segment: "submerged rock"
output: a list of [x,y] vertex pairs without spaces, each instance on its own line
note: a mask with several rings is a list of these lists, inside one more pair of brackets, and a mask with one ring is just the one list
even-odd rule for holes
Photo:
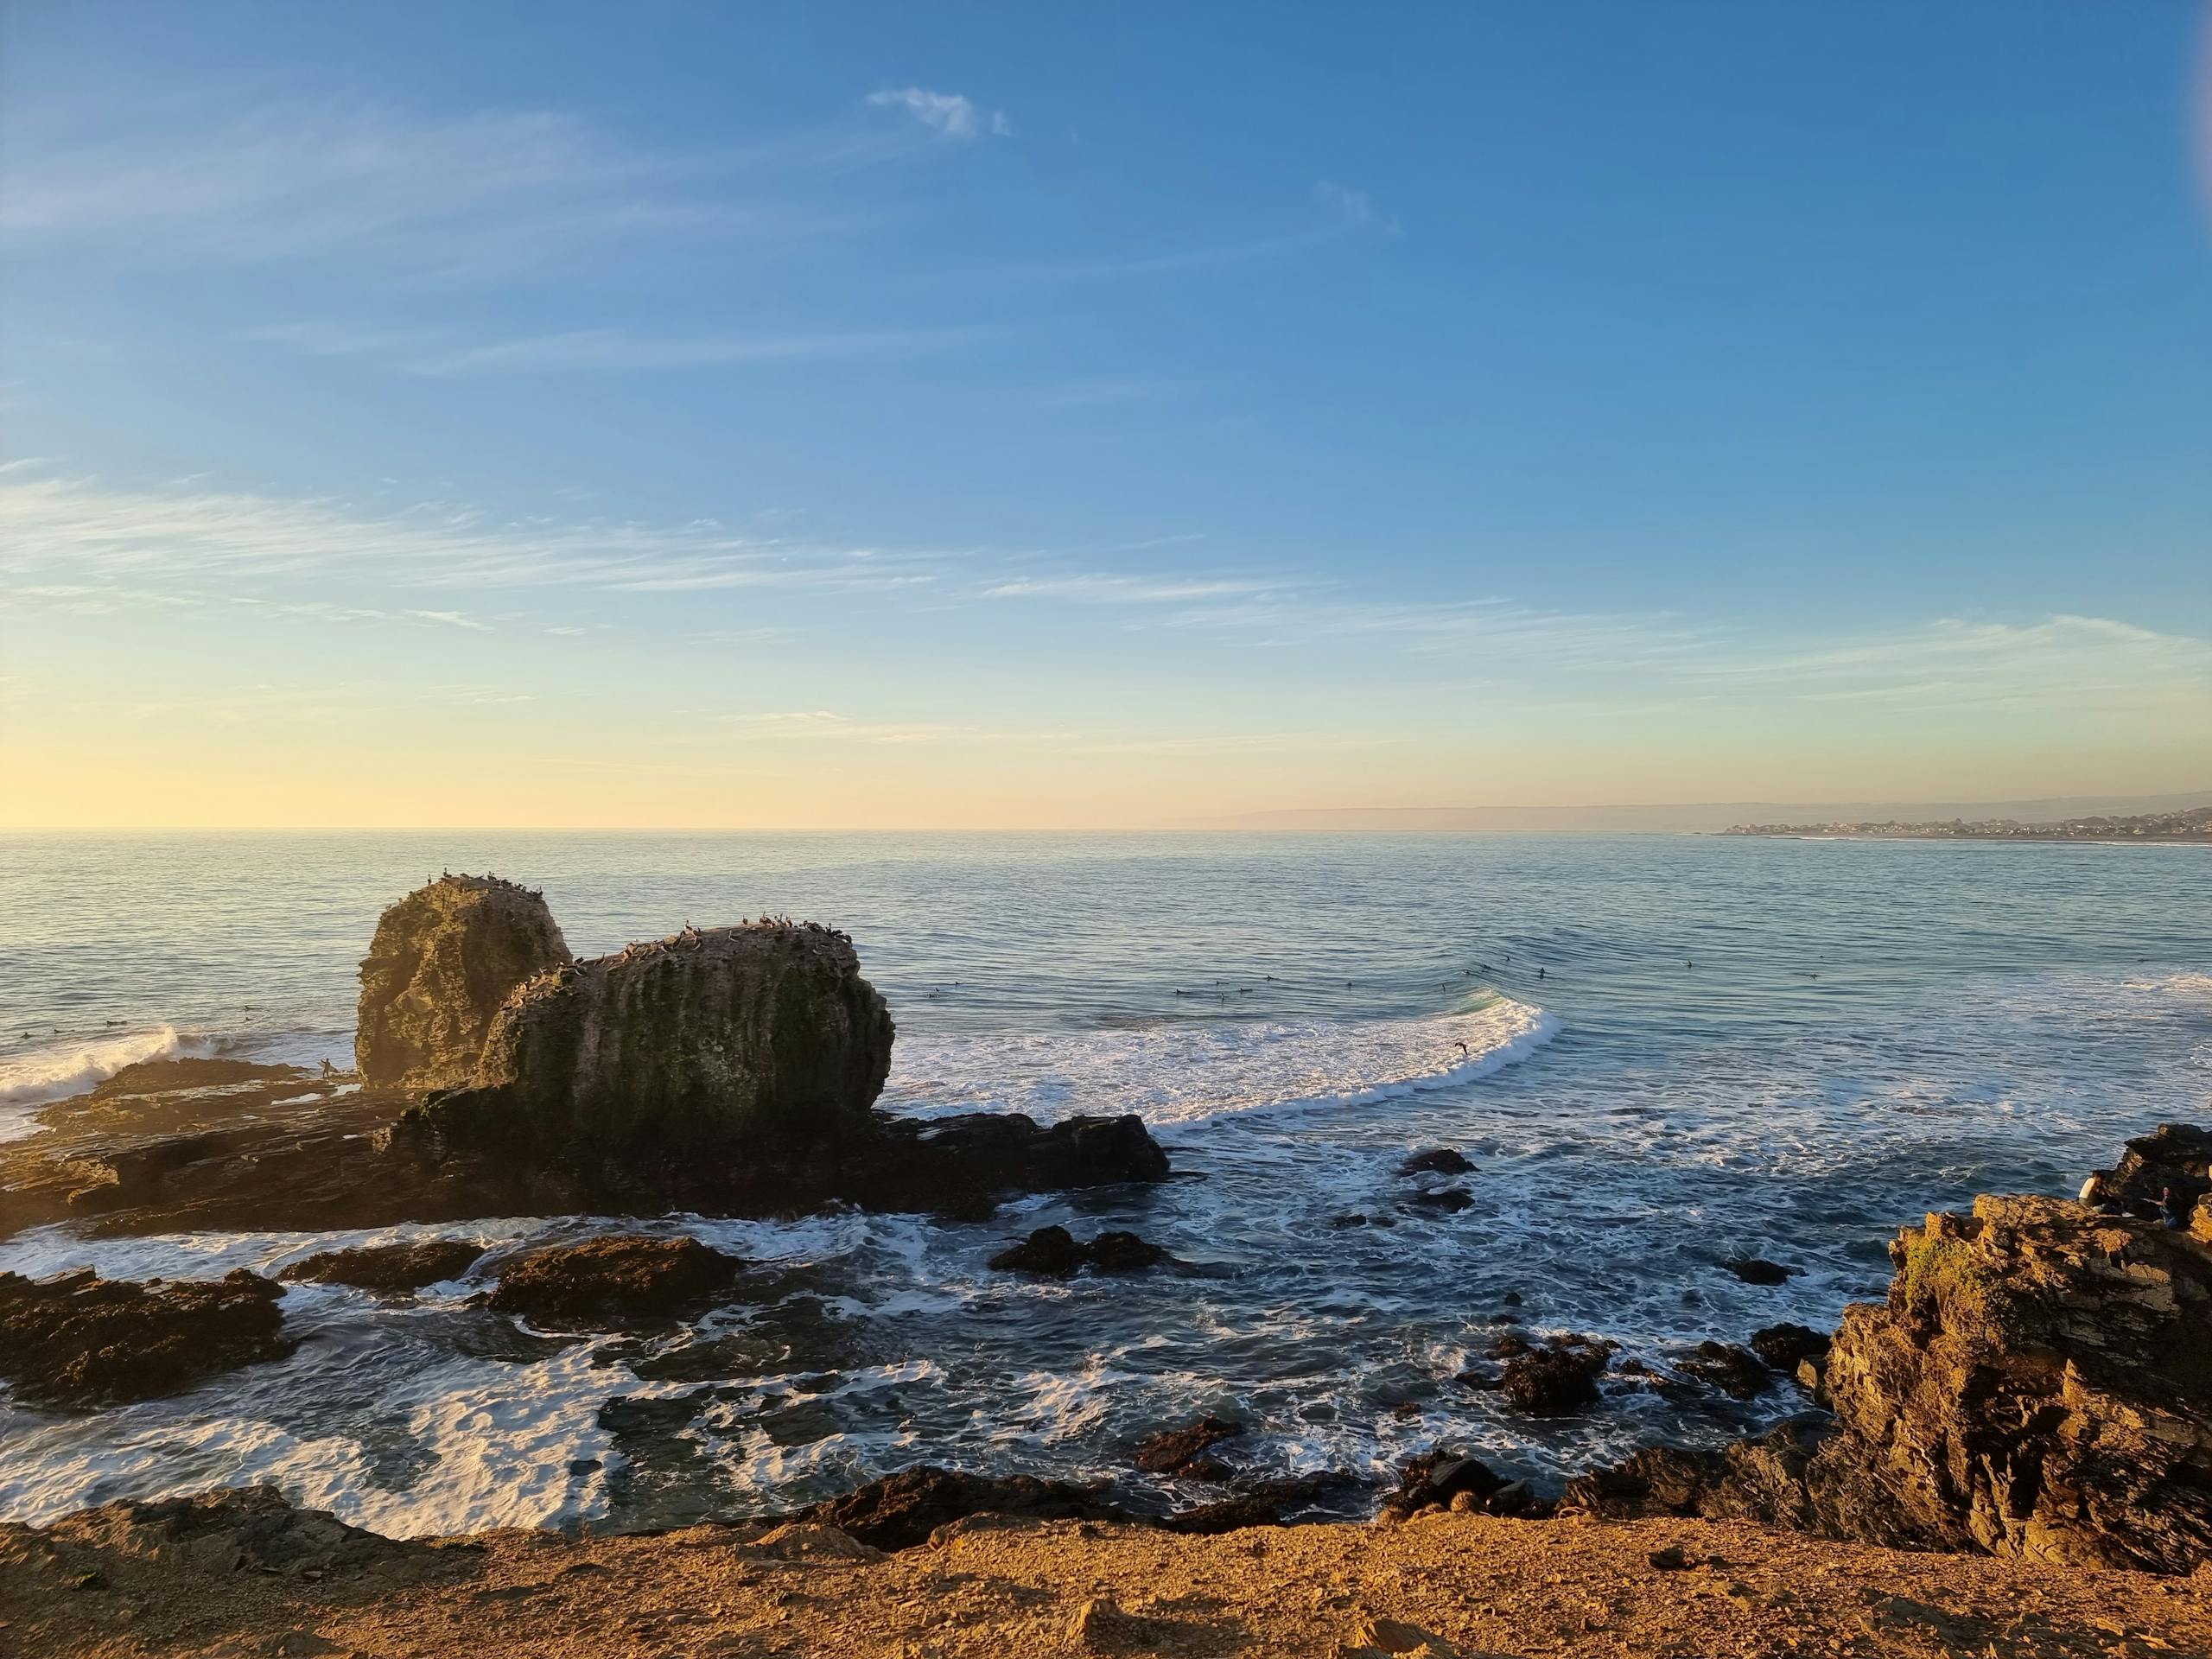
[[287,1281],[340,1284],[386,1294],[402,1294],[461,1276],[486,1253],[484,1246],[462,1240],[424,1240],[348,1249],[315,1254],[283,1269],[279,1276]]
[[1745,1283],[1764,1286],[1782,1284],[1802,1270],[1757,1257],[1724,1259],[1720,1265]]
[[1131,1521],[1129,1512],[1099,1499],[1092,1488],[1026,1476],[982,1477],[924,1465],[870,1482],[855,1491],[815,1506],[804,1518],[838,1529],[880,1550],[900,1550],[925,1543],[938,1527],[973,1516],[988,1514],[1046,1519]]
[[282,1336],[281,1287],[242,1268],[217,1281],[142,1282],[102,1279],[86,1269],[42,1281],[0,1272],[0,1370],[23,1400],[84,1409],[173,1393],[209,1375],[254,1362],[283,1357],[295,1345]]
[[357,1065],[362,1081],[373,1086],[414,1090],[443,1089],[466,1084],[473,1078],[494,1015],[518,987],[548,969],[569,963],[571,955],[541,895],[498,878],[449,874],[410,893],[384,912],[360,969],[361,990],[356,1037]]
[[516,1156],[560,1160],[602,1176],[611,1185],[771,1163],[868,1137],[871,1107],[887,1077],[894,1029],[881,997],[861,974],[850,938],[819,925],[764,922],[683,933],[562,969],[525,984],[497,1012],[470,1086],[435,1095],[402,1119],[404,1135],[439,1151],[505,1148]]
[[1175,1260],[1167,1250],[1126,1230],[1103,1230],[1088,1244],[1077,1242],[1063,1226],[1050,1225],[1036,1230],[1021,1241],[995,1254],[987,1263],[993,1269],[1024,1272],[1049,1277],[1070,1278],[1085,1266],[1103,1274],[1137,1273]]
[[1820,1376],[1835,1417],[1799,1419],[1757,1440],[1710,1452],[1659,1446],[1569,1484],[1569,1504],[1605,1516],[1678,1514],[1789,1526],[1891,1547],[1967,1549],[2037,1560],[2185,1573],[2212,1559],[2212,1239],[2056,1198],[1983,1196],[1970,1216],[1932,1215],[1891,1246],[1897,1271],[1885,1302],[1848,1307]]
[[1222,1467],[1208,1455],[1213,1446],[1225,1440],[1243,1436],[1246,1431],[1243,1424],[1208,1415],[1184,1427],[1156,1434],[1136,1446],[1132,1460],[1139,1470],[1157,1474],[1211,1476]]
[[1475,1173],[1476,1166],[1455,1148],[1440,1147],[1423,1150],[1409,1156],[1399,1166],[1397,1173],[1403,1179],[1424,1173],[1461,1175]]
[[542,1325],[621,1325],[670,1320],[709,1306],[734,1287],[747,1263],[687,1236],[667,1238],[628,1235],[591,1238],[574,1244],[544,1247],[518,1256],[503,1268],[487,1302],[498,1311],[518,1313]]

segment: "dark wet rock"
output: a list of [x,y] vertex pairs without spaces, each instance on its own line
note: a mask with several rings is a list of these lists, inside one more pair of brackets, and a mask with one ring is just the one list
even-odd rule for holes
[[1527,1338],[1516,1332],[1509,1332],[1500,1336],[1491,1343],[1487,1351],[1490,1357],[1501,1360],[1510,1359],[1533,1351],[1534,1345]]
[[1533,1414],[1558,1414],[1582,1409],[1599,1402],[1597,1379],[1605,1370],[1611,1345],[1585,1338],[1567,1338],[1553,1345],[1514,1357],[1505,1366],[1501,1386],[1509,1401],[1519,1410]]
[[1419,1192],[1408,1196],[1402,1205],[1407,1209],[1443,1213],[1456,1213],[1471,1207],[1474,1201],[1471,1194],[1466,1188],[1456,1186]]
[[2151,1135],[2129,1141],[2113,1169],[2095,1173],[2096,1189],[2109,1204],[2145,1218],[2158,1217],[2170,1192],[2177,1212],[2185,1215],[2212,1191],[2212,1129],[2193,1125],[2169,1123],[2158,1125]]
[[1109,1274],[1138,1273],[1173,1261],[1169,1252],[1132,1232],[1116,1230],[1100,1232],[1087,1248],[1088,1259],[1094,1271]]
[[729,1292],[747,1264],[688,1236],[668,1238],[627,1235],[594,1238],[570,1244],[541,1248],[518,1256],[503,1267],[487,1304],[499,1311],[520,1314],[535,1323],[555,1325],[618,1326],[671,1320],[710,1306]]
[[1802,1270],[1757,1257],[1727,1258],[1719,1264],[1747,1284],[1767,1286],[1781,1284]]
[[1327,1224],[1332,1230],[1344,1230],[1369,1226],[1370,1218],[1363,1212],[1346,1212],[1332,1217]]
[[1200,1471],[1203,1466],[1220,1467],[1206,1456],[1219,1443],[1245,1434],[1244,1425],[1209,1415],[1184,1427],[1154,1435],[1136,1447],[1132,1459],[1138,1470],[1157,1474],[1187,1475]]
[[1847,1307],[1820,1376],[1835,1414],[1797,1420],[1760,1439],[1709,1452],[1658,1446],[1569,1484],[1568,1503],[1602,1516],[1688,1515],[1783,1526],[1891,1547],[1974,1550],[2039,1561],[2187,1573],[2212,1559],[2212,1222],[2190,1232],[2050,1198],[1982,1197],[1970,1215],[1932,1215],[1891,1247],[1897,1272],[1886,1302]]
[[1034,1230],[1023,1240],[995,1254],[987,1263],[991,1268],[1059,1278],[1071,1277],[1085,1266],[1100,1274],[1124,1274],[1138,1272],[1174,1261],[1170,1253],[1130,1232],[1117,1230],[1101,1232],[1089,1243],[1079,1243],[1063,1226],[1051,1225]]
[[1064,1227],[1054,1224],[1035,1230],[1023,1240],[993,1255],[987,1264],[994,1270],[1020,1272],[1052,1277],[1072,1277],[1084,1266],[1088,1255],[1084,1247]]
[[289,1575],[346,1575],[372,1567],[382,1577],[405,1576],[408,1565],[426,1566],[434,1555],[429,1547],[392,1540],[344,1524],[326,1511],[294,1508],[272,1484],[162,1499],[118,1501],[66,1516],[44,1530],[54,1540],[219,1574],[245,1571]]
[[408,895],[383,912],[359,973],[362,985],[356,1036],[357,1065],[364,1083],[406,1090],[463,1087],[473,1079],[495,1014],[521,984],[572,959],[542,895],[495,877],[448,875]]
[[1774,1372],[1751,1351],[1741,1346],[1708,1340],[1699,1343],[1692,1357],[1681,1362],[1676,1369],[1682,1376],[1742,1400],[1751,1399],[1773,1387]]
[[1344,1473],[1324,1473],[1258,1482],[1229,1497],[1179,1510],[1160,1522],[1167,1530],[1207,1536],[1248,1528],[1285,1525],[1302,1511],[1313,1511],[1361,1484],[1357,1478]]
[[597,1173],[611,1185],[659,1185],[684,1168],[745,1163],[868,1138],[870,1109],[887,1076],[894,1029],[880,995],[861,976],[849,938],[817,925],[764,922],[685,932],[549,972],[530,982],[498,1009],[469,1085],[435,1095],[402,1118],[404,1137],[434,1152],[504,1146],[508,1155],[568,1163]]
[[1382,1501],[1382,1514],[1390,1520],[1402,1520],[1422,1510],[1449,1506],[1465,1493],[1477,1508],[1486,1507],[1491,1499],[1514,1483],[1478,1459],[1440,1446],[1408,1462],[1401,1471],[1399,1489]]
[[1804,1360],[1822,1358],[1830,1350],[1831,1337],[1801,1324],[1784,1322],[1761,1328],[1751,1338],[1749,1346],[1764,1363],[1777,1371],[1794,1376]]
[[461,1276],[485,1254],[485,1247],[463,1240],[423,1240],[318,1253],[283,1268],[279,1277],[289,1281],[340,1284],[386,1294],[403,1294]]
[[1523,1300],[1522,1295],[1517,1291],[1508,1291],[1501,1299],[1503,1305],[1508,1306],[1517,1307],[1522,1305]]
[[241,1269],[215,1281],[105,1281],[86,1269],[42,1281],[0,1272],[0,1375],[13,1382],[19,1398],[34,1402],[85,1408],[171,1394],[214,1373],[288,1355],[295,1345],[282,1334],[281,1287],[264,1277]]
[[924,1465],[876,1480],[805,1511],[804,1519],[835,1528],[876,1548],[896,1551],[925,1543],[936,1528],[976,1515],[1124,1522],[1135,1519],[1128,1512],[1098,1497],[1094,1488],[1025,1476],[985,1477]]
[[1397,1173],[1402,1179],[1429,1173],[1456,1176],[1474,1173],[1477,1167],[1456,1149],[1441,1147],[1422,1150],[1408,1157],[1399,1166]]

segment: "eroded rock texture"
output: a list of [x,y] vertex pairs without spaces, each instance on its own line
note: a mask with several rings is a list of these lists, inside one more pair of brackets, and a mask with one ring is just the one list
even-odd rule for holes
[[472,1151],[495,1146],[624,1173],[778,1159],[794,1150],[836,1146],[867,1135],[870,1109],[887,1074],[893,1027],[882,998],[862,976],[849,938],[815,925],[763,922],[679,934],[561,969],[525,984],[497,1012],[470,1086],[435,1096],[408,1114],[410,1129],[439,1147]]
[[1935,1215],[1892,1244],[1897,1272],[1886,1302],[1847,1308],[1823,1373],[1835,1421],[1804,1420],[1719,1453],[1659,1447],[1569,1485],[1570,1504],[1605,1515],[1676,1513],[1790,1525],[1858,1541],[2179,1573],[2212,1558],[2212,1220],[2191,1232],[2044,1197],[1981,1197],[1971,1216]]
[[107,1281],[86,1269],[42,1281],[0,1272],[0,1370],[24,1401],[83,1408],[143,1399],[175,1391],[214,1372],[288,1354],[293,1344],[283,1337],[277,1284],[241,1269],[216,1282]]
[[498,878],[449,874],[410,894],[384,912],[359,971],[362,985],[356,1036],[356,1061],[362,1081],[374,1087],[414,1090],[452,1089],[471,1082],[494,1015],[519,985],[544,971],[570,963],[571,954],[541,894]]

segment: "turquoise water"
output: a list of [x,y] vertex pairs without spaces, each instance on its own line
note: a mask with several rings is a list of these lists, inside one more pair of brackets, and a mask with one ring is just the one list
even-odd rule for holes
[[[1338,1469],[1376,1476],[1440,1439],[1548,1479],[1656,1437],[1714,1439],[1797,1408],[1787,1390],[1749,1405],[1617,1383],[1596,1414],[1534,1423],[1452,1379],[1498,1335],[1509,1290],[1531,1329],[1605,1334],[1650,1363],[1786,1317],[1827,1325],[1846,1300],[1880,1294],[1895,1225],[1988,1188],[2060,1191],[2158,1120],[2212,1117],[2212,864],[2199,847],[1781,842],[1662,837],[1291,838],[575,836],[401,835],[0,838],[0,1120],[141,1053],[348,1054],[356,961],[381,906],[440,869],[495,870],[542,888],[578,953],[770,911],[849,930],[900,1027],[887,1103],[905,1110],[1143,1111],[1186,1177],[1156,1189],[1025,1201],[986,1226],[842,1215],[791,1224],[676,1223],[763,1263],[739,1300],[675,1340],[541,1348],[467,1303],[467,1282],[398,1308],[328,1287],[287,1294],[300,1353],[179,1399],[70,1421],[14,1409],[0,1419],[0,1516],[33,1516],[115,1495],[269,1477],[348,1517],[397,1532],[594,1518],[630,1525],[780,1508],[909,1461],[1121,1478],[1135,1502],[1196,1501],[1218,1493],[1125,1484],[1131,1440],[1204,1409],[1243,1416],[1255,1473]],[[0,1245],[0,1267],[181,1274],[274,1265],[355,1234],[89,1242],[51,1229]],[[983,1269],[1000,1241],[1047,1221],[1135,1228],[1205,1272],[1040,1287]],[[1459,1214],[1408,1211],[1397,1161],[1433,1144],[1458,1146],[1480,1166]],[[461,1229],[499,1246],[613,1224],[602,1218],[523,1217]],[[1781,1287],[1742,1286],[1717,1262],[1758,1253],[1805,1270]],[[1349,1211],[1396,1218],[1393,1228],[1332,1228]]]

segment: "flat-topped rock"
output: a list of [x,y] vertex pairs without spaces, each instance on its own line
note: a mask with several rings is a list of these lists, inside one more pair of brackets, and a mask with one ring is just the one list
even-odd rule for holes
[[513,1156],[575,1164],[616,1187],[694,1168],[776,1161],[863,1137],[887,1071],[894,1028],[881,997],[862,976],[849,938],[812,924],[766,921],[682,933],[608,957],[569,964],[524,984],[498,1010],[469,1086],[435,1096],[406,1115],[404,1133],[435,1154],[503,1147]]
[[283,1336],[277,1284],[242,1269],[216,1281],[134,1281],[102,1279],[89,1268],[42,1281],[0,1272],[0,1371],[23,1401],[81,1409],[168,1395],[220,1370],[285,1356],[294,1344]]

